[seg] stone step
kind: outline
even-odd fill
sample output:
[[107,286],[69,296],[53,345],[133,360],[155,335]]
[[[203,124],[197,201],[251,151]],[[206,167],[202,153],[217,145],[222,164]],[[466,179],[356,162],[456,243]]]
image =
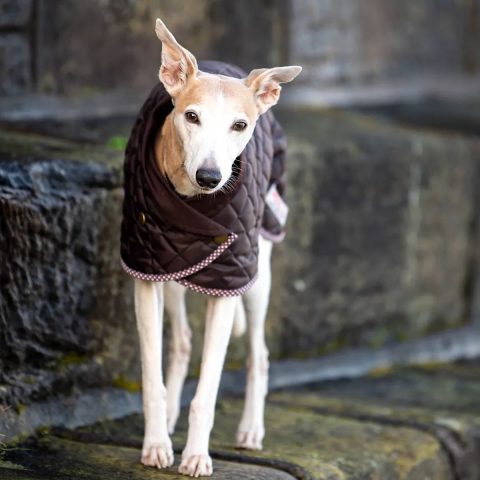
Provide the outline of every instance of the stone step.
[[400,427],[410,427],[434,436],[447,454],[456,479],[465,480],[478,480],[480,476],[480,398],[480,359],[452,364],[436,364],[393,370],[380,370],[365,378],[327,382],[315,385],[293,393],[285,391],[271,394],[270,400],[273,404],[292,405],[327,415],[338,415],[339,417]]
[[[245,478],[357,480],[475,480],[479,479],[480,433],[480,360],[456,364],[433,365],[378,371],[364,378],[318,383],[307,388],[274,392],[269,397],[266,413],[266,438],[262,452],[237,451],[233,447],[234,434],[241,414],[242,400],[232,397],[221,399],[218,404],[211,445],[216,471],[213,478]],[[139,457],[143,431],[143,418],[139,415],[132,415],[118,420],[106,420],[94,425],[73,430],[53,429],[10,448],[3,453],[0,465],[0,478],[30,480],[39,478],[93,480],[109,478],[178,478],[174,468],[162,473],[139,465]],[[177,467],[186,436],[187,411],[183,410],[177,432],[173,437]]]
[[[161,471],[143,466],[139,461],[139,448],[86,443],[59,438],[52,436],[47,436],[31,440],[22,446],[23,451],[19,451],[8,454],[9,462],[0,462],[0,473],[2,480],[35,480],[39,479],[60,480],[70,479],[81,480],[139,480],[158,479],[178,480],[187,478],[178,474],[176,466]],[[296,478],[281,470],[260,465],[221,460],[214,460],[213,464],[216,473],[210,478],[214,479],[275,480],[292,480]]]
[[[415,478],[445,480],[452,478],[448,459],[441,446],[432,435],[407,427],[394,427],[376,422],[359,421],[320,413],[291,404],[287,406],[270,403],[267,408],[266,426],[268,434],[262,452],[237,453],[232,447],[235,429],[241,413],[241,402],[233,398],[219,402],[211,446],[218,469],[214,478],[263,478],[288,478],[349,479],[353,480],[381,478],[385,480],[410,479]],[[142,436],[142,418],[137,415],[113,422],[108,422],[78,431],[60,431],[30,440],[7,452],[0,473],[6,479],[65,478],[74,473],[77,480],[110,478],[114,473],[118,479],[129,478],[171,478],[176,470],[170,469],[163,474],[139,465],[139,458]],[[174,438],[177,453],[175,466],[179,461],[179,453],[185,441],[185,414]]]

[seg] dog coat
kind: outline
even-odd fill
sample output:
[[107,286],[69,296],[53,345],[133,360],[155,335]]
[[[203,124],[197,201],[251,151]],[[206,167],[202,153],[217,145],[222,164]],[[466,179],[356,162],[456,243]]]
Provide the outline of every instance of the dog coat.
[[[152,281],[176,281],[197,292],[218,296],[242,295],[256,281],[258,258],[258,234],[277,243],[283,239],[286,207],[282,199],[284,192],[284,168],[286,144],[284,133],[270,111],[259,117],[252,138],[235,162],[233,188],[210,195],[204,194],[193,197],[180,196],[157,166],[154,150],[156,135],[173,107],[171,98],[160,82],[152,91],[144,104],[134,125],[126,149],[124,168],[124,190],[123,217],[121,229],[121,262],[125,271],[136,278]],[[202,62],[199,67],[203,71],[242,78],[247,75],[237,67],[218,62]]]

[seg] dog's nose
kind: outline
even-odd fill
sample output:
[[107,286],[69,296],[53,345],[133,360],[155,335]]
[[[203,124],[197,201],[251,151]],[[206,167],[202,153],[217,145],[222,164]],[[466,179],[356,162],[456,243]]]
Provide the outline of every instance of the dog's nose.
[[196,180],[199,186],[209,188],[213,188],[217,186],[220,182],[222,177],[221,178],[221,173],[218,169],[204,168],[199,168],[196,173]]

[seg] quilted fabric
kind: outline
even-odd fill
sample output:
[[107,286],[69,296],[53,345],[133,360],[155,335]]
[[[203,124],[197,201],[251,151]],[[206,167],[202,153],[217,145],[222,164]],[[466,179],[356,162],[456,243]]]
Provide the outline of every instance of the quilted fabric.
[[[128,273],[139,278],[155,281],[175,280],[194,290],[213,295],[226,296],[241,294],[253,284],[257,273],[259,233],[276,242],[283,238],[283,228],[265,203],[265,195],[270,185],[275,184],[280,194],[284,195],[284,168],[286,144],[284,133],[270,111],[259,118],[251,140],[235,162],[239,170],[232,190],[214,195],[201,195],[189,198],[178,195],[169,181],[157,167],[154,150],[156,134],[173,108],[171,99],[160,82],[152,91],[144,104],[134,125],[126,150],[124,169],[124,188],[125,192],[121,233],[121,252],[122,264]],[[241,78],[247,75],[239,68],[219,62],[200,62],[200,70]]]

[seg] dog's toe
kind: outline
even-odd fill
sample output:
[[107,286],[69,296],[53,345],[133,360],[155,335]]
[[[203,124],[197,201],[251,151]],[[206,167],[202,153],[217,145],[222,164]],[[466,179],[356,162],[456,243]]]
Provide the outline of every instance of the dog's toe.
[[179,473],[190,476],[196,478],[200,476],[211,476],[213,471],[212,464],[212,460],[208,454],[202,454],[196,455],[183,456],[181,464],[179,467]]
[[169,467],[173,465],[174,461],[174,457],[171,442],[166,442],[145,444],[142,450],[142,455],[141,462],[146,466],[156,467],[160,469]]

